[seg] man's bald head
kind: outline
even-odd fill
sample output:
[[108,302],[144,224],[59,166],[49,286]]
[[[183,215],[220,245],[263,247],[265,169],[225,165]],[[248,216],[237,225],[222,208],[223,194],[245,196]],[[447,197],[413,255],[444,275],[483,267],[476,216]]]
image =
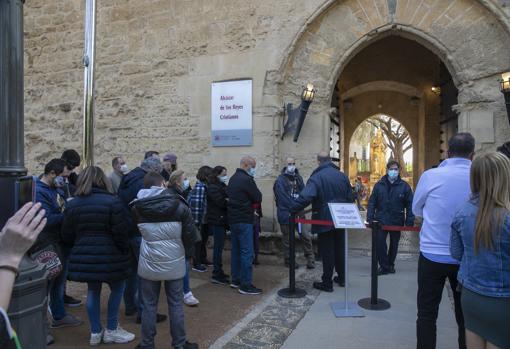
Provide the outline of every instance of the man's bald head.
[[317,160],[319,163],[320,164],[331,161],[331,156],[330,158],[329,152],[327,152],[323,150],[324,151],[320,151],[317,155]]
[[256,166],[256,161],[253,157],[249,156],[245,156],[241,158],[240,163],[240,167],[245,170],[247,170],[250,168],[255,168]]

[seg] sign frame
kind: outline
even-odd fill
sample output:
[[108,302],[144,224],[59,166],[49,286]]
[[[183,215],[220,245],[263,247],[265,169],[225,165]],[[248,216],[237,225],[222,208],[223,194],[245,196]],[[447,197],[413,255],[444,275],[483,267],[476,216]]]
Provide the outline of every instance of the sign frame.
[[211,82],[211,147],[224,147],[253,146],[253,78],[241,78],[235,79],[216,81]]
[[354,203],[328,203],[329,209],[331,214],[332,220],[336,229],[365,229],[366,227],[356,204]]

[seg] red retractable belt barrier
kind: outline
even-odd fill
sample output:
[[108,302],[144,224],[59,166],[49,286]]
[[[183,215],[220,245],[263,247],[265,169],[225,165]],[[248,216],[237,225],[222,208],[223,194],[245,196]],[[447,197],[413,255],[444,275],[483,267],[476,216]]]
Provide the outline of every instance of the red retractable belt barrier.
[[[311,220],[299,218],[296,218],[294,222],[297,223],[314,225],[329,226],[334,226],[333,222],[332,221],[320,220]],[[383,225],[382,227],[381,225],[382,230],[391,231],[410,231],[419,232],[421,229],[421,227],[401,226],[387,226]],[[369,224],[365,227],[370,228]]]

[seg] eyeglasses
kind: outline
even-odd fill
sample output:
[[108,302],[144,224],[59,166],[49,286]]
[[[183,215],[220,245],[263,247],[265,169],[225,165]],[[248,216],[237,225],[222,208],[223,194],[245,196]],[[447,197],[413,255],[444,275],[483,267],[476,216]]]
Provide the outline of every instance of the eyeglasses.
[[288,165],[295,165],[295,163],[288,163]]

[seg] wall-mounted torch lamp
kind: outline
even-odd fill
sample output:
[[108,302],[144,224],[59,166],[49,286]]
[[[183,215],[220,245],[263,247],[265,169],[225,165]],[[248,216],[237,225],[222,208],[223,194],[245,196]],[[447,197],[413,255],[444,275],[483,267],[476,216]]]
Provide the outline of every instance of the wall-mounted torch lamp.
[[281,139],[283,139],[285,135],[291,132],[294,132],[294,136],[293,141],[297,142],[300,133],[309,108],[309,107],[313,100],[317,91],[312,84],[308,83],[303,89],[301,96],[301,103],[298,108],[293,109],[292,103],[288,103],[284,109],[284,113],[287,117],[282,134]]
[[506,106],[507,111],[507,115],[509,123],[510,125],[510,72],[506,72],[501,75],[502,79],[500,81],[500,85],[501,91],[504,95]]

